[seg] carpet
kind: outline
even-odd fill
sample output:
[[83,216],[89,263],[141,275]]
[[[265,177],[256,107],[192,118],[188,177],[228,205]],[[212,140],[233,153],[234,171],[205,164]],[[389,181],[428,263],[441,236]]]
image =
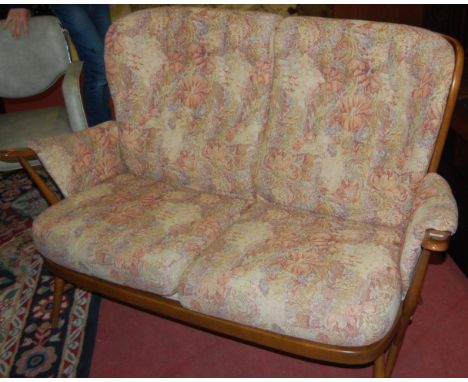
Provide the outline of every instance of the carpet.
[[[20,170],[7,173],[0,173],[0,377],[84,377],[88,375],[97,323],[99,299],[92,294],[76,288],[69,289],[63,298],[58,328],[52,328],[50,322],[53,300],[54,279],[45,269],[41,256],[35,251],[31,234],[32,219],[48,206],[24,171]],[[41,176],[48,182],[51,187],[56,189],[43,170],[39,170]]]

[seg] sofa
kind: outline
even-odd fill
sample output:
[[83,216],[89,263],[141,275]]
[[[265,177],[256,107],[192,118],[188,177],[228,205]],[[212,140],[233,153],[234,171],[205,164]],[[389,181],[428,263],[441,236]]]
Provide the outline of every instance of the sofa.
[[117,118],[85,131],[33,141],[30,145],[65,196],[59,201],[36,176],[37,183],[52,205],[36,218],[33,227],[34,243],[55,278],[53,325],[59,324],[59,308],[65,282],[173,319],[256,344],[320,361],[359,365],[374,363],[374,377],[391,376],[407,328],[419,301],[424,277],[432,252],[444,252],[457,225],[457,207],[448,184],[436,172],[460,84],[464,52],[456,40],[411,26],[363,21],[302,17],[283,18],[273,14],[209,9],[168,7],[136,12],[113,23],[106,37],[106,69]]

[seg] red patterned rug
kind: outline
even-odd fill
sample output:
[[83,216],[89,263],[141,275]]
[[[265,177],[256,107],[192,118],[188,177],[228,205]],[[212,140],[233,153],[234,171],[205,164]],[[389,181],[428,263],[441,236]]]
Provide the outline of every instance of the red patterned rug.
[[[54,279],[46,270],[39,254],[35,251],[30,230],[33,218],[48,206],[23,170],[0,174],[0,377],[87,377],[89,370],[97,323],[99,301],[97,297],[80,289],[70,289],[63,298],[58,328],[51,328],[50,321],[53,302]],[[44,171],[40,171],[41,176],[50,184]]]

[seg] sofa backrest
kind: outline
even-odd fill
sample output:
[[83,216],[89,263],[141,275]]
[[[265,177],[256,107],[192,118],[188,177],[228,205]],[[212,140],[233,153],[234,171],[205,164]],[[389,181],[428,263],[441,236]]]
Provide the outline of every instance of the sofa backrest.
[[252,171],[260,131],[266,121],[271,90],[273,63],[273,36],[280,17],[272,14],[193,8],[164,7],[134,13],[112,24],[106,38],[106,69],[121,135],[123,158],[131,172],[200,190],[251,198],[254,190]]
[[284,19],[278,28],[275,38],[275,62],[271,109],[267,128],[262,135],[256,186],[260,197],[283,205],[365,222],[395,226],[402,225],[408,217],[415,189],[427,171],[433,148],[443,116],[454,69],[454,50],[443,37],[429,31],[402,25],[360,21],[297,17]]

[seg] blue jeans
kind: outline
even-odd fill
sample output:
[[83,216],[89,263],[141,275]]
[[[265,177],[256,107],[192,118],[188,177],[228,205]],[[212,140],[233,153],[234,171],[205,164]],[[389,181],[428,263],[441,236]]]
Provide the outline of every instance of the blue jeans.
[[109,103],[110,96],[105,72],[104,57],[104,41],[106,32],[111,22],[109,9],[109,5],[89,5],[85,4],[71,5],[58,5],[54,4],[49,7],[59,19],[64,28],[67,29],[81,59],[84,63],[83,68],[83,81],[84,105],[89,126],[94,126],[112,118]]

